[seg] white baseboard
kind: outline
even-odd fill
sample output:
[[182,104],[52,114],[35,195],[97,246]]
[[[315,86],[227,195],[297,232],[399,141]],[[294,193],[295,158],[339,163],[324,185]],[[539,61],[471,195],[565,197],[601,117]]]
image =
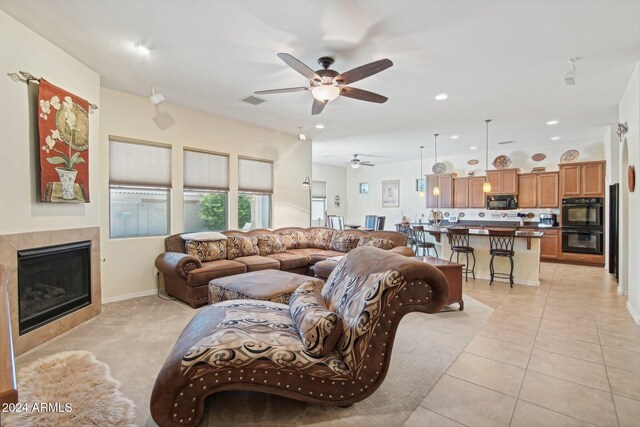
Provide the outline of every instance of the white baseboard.
[[106,298],[102,299],[102,303],[105,304],[135,298],[140,297],[156,295],[157,293],[157,289],[148,290],[119,296]]
[[[540,282],[539,281],[529,280],[522,280],[514,279],[514,284],[524,285],[529,286],[540,286]],[[486,280],[490,280],[490,275],[481,275],[476,273],[476,279]],[[509,283],[509,279],[496,277],[495,279],[494,277],[494,282],[502,282]],[[463,270],[463,280],[465,279],[465,275]],[[469,273],[469,276],[471,276],[471,273]]]
[[626,303],[627,308],[633,319],[637,325],[640,325],[640,314],[635,311],[635,310],[629,301],[627,301],[627,305]]
[[623,289],[621,285],[618,285],[617,288],[617,294],[623,296],[627,295],[627,292]]

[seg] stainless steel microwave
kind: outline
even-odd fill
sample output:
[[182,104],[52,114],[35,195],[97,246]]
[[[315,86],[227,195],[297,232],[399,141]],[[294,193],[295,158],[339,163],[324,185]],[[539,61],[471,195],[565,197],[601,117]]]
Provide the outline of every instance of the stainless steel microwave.
[[517,209],[517,195],[489,195],[487,198],[486,208],[490,210],[504,210]]

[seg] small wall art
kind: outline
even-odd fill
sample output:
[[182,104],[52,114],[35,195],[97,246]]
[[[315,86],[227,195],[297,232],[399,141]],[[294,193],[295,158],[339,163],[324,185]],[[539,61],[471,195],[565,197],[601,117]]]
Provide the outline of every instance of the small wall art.
[[424,178],[420,179],[416,179],[416,192],[426,192],[426,179]]
[[387,180],[382,182],[382,208],[388,208],[399,207],[399,180]]
[[368,194],[369,191],[368,184],[367,182],[363,182],[359,183],[359,193],[362,194]]

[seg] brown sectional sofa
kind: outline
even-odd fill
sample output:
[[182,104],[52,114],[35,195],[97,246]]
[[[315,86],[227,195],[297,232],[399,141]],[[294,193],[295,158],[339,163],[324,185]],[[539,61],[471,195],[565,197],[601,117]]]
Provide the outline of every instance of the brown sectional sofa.
[[177,298],[196,308],[208,303],[208,282],[214,279],[249,272],[270,269],[276,269],[293,273],[309,275],[314,264],[327,258],[346,255],[344,251],[328,249],[338,236],[350,236],[354,239],[359,239],[365,236],[372,239],[383,239],[392,243],[391,251],[409,256],[413,256],[413,251],[407,247],[407,236],[403,233],[388,231],[374,231],[368,232],[357,230],[338,231],[333,229],[321,227],[301,228],[295,226],[273,230],[265,229],[254,229],[246,231],[234,230],[222,231],[227,237],[253,237],[274,235],[287,236],[301,232],[308,238],[308,242],[302,244],[303,248],[297,248],[296,242],[289,241],[285,252],[262,255],[241,256],[234,259],[225,259],[203,262],[187,253],[184,241],[179,233],[165,238],[165,252],[156,257],[155,266],[163,276],[165,288],[168,294]]

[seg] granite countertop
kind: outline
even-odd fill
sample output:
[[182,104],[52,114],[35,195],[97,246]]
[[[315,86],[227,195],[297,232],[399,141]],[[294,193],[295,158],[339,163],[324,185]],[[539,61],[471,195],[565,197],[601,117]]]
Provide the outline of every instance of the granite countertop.
[[[526,230],[521,231],[516,231],[515,238],[539,238],[543,236],[544,232],[540,231]],[[448,227],[442,227],[437,228],[430,226],[425,226],[425,231],[434,234],[448,234]],[[471,228],[469,231],[469,235],[488,236],[490,231],[486,229],[475,229]]]
[[[560,229],[560,226],[548,227],[539,227],[538,222],[530,221],[525,221],[524,226],[521,226],[519,221],[498,221],[476,220],[461,220],[455,223],[449,223],[446,219],[440,222],[441,227],[455,226],[462,227],[475,227],[498,228],[534,229]],[[423,223],[412,223],[412,225],[422,225],[428,228],[431,224],[427,222]]]

